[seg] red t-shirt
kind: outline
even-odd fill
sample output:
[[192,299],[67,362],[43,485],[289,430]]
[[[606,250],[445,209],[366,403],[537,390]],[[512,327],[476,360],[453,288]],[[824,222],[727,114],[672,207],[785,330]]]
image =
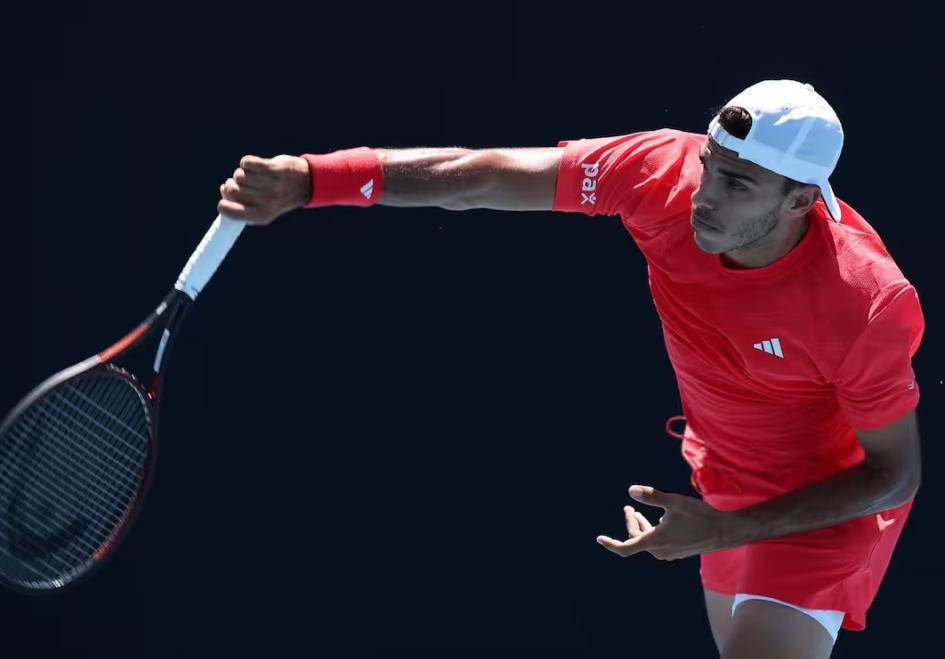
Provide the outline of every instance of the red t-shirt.
[[693,470],[693,482],[708,503],[719,510],[732,510],[763,501],[822,479],[859,462],[866,457],[853,430],[878,429],[899,419],[918,406],[919,390],[911,364],[925,327],[916,290],[902,274],[873,228],[852,207],[841,201],[842,223],[832,222],[821,199],[809,212],[809,229],[794,249],[770,265],[752,269],[729,269],[718,255],[707,254],[697,247],[690,224],[692,194],[699,186],[702,168],[697,156],[707,136],[665,129],[613,137],[564,141],[553,210],[598,215],[618,215],[647,260],[649,286],[678,383],[685,422],[683,455]]

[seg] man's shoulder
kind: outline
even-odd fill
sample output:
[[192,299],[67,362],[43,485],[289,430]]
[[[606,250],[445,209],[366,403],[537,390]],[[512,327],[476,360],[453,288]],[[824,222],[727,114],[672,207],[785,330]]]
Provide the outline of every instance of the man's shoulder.
[[887,249],[875,229],[853,208],[841,200],[842,220],[839,224],[827,219],[822,220],[827,228],[822,260],[814,273],[817,281],[808,282],[818,291],[816,298],[820,301],[818,315],[827,326],[850,334],[851,338],[863,330],[871,320],[907,289],[913,288]]
[[655,146],[670,144],[677,144],[683,148],[694,149],[698,150],[707,139],[707,135],[686,132],[678,129],[670,128],[658,128],[660,129],[647,130],[611,135],[563,140],[559,140],[557,146],[562,147],[590,142],[602,143],[614,146],[626,145],[631,146],[647,144]]
[[827,222],[832,250],[832,256],[835,260],[838,277],[849,289],[857,291],[871,300],[893,288],[900,288],[908,283],[901,270],[893,258],[876,229],[855,209],[841,199],[842,219],[841,223]]

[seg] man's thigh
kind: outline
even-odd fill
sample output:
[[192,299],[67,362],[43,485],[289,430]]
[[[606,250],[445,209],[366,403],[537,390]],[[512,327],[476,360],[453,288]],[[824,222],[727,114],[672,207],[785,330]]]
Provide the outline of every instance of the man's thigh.
[[821,623],[804,612],[776,602],[752,599],[743,602],[735,609],[721,653],[721,659],[756,659],[761,656],[770,659],[829,659],[835,641]]
[[734,601],[734,595],[723,594],[704,588],[704,594],[711,632],[716,645],[721,653],[728,635],[732,619],[732,608]]

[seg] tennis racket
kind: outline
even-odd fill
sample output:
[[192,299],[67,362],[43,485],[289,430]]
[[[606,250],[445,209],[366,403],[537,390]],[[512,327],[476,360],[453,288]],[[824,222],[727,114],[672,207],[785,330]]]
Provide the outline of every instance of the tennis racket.
[[[186,264],[172,290],[144,321],[112,346],[46,379],[23,398],[0,424],[0,582],[18,591],[52,591],[74,583],[102,564],[129,529],[146,493],[154,468],[163,375],[171,345],[189,309],[242,232],[245,223],[219,215]],[[149,336],[162,329],[146,388],[135,374],[112,363],[138,347]]]

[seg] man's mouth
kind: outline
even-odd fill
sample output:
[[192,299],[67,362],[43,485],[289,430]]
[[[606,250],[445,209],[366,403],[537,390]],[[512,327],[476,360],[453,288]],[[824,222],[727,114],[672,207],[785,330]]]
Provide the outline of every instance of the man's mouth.
[[703,228],[717,230],[717,227],[704,220],[703,216],[696,212],[692,212],[692,224]]

